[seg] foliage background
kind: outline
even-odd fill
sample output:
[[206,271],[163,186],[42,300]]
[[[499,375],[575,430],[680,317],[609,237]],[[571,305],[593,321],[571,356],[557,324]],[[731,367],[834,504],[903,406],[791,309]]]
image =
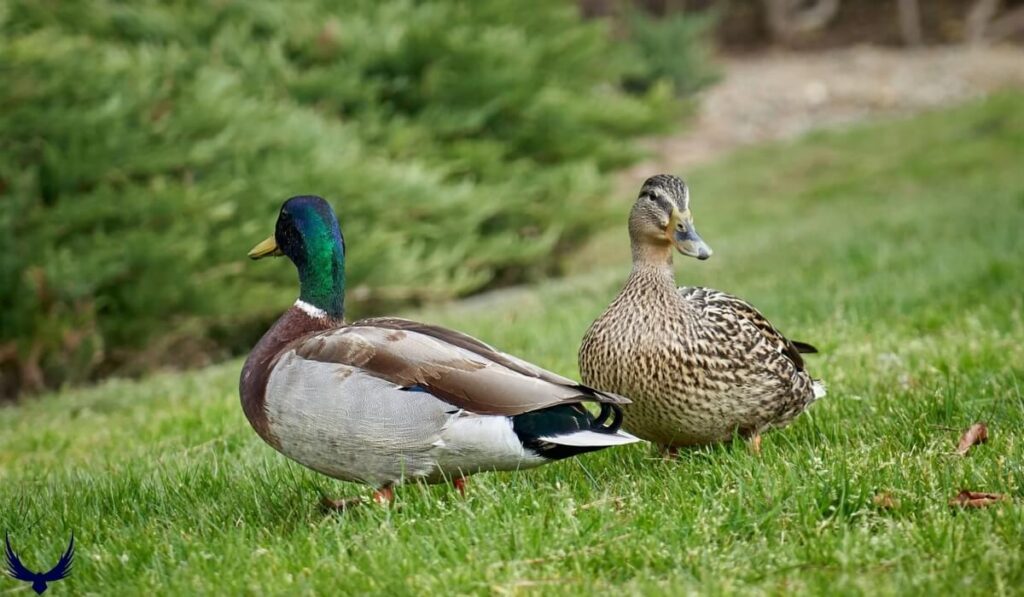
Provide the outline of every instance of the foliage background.
[[[685,451],[675,461],[664,461],[646,444],[593,453],[529,471],[473,475],[465,499],[447,485],[400,487],[396,507],[324,513],[318,498],[369,495],[369,488],[331,480],[285,458],[254,434],[238,406],[238,360],[200,370],[73,388],[0,410],[0,524],[27,565],[52,566],[74,530],[77,553],[74,575],[54,586],[53,594],[264,595],[944,595],[1013,596],[1024,586],[1024,298],[1023,294],[1024,202],[1024,95],[1018,92],[919,117],[744,150],[715,164],[689,171],[694,218],[716,253],[711,260],[676,259],[678,282],[722,288],[751,301],[788,335],[815,343],[822,353],[808,356],[808,367],[829,384],[829,394],[785,429],[766,433],[759,455],[737,442]],[[564,375],[573,376],[579,339],[620,288],[629,268],[628,240],[620,220],[581,272],[503,295],[405,313],[417,319],[453,326]],[[1002,493],[1006,501],[975,511],[947,505],[961,489]],[[989,424],[990,440],[961,457],[954,452],[961,431],[979,419]],[[29,594],[25,584],[0,577],[0,589]]]
[[[357,315],[463,294],[557,272],[559,254],[578,245],[608,213],[600,198],[609,171],[637,157],[629,138],[660,129],[679,108],[673,89],[689,92],[707,78],[659,69],[642,47],[620,42],[605,20],[582,21],[574,4],[544,0],[459,2],[372,1],[70,2],[14,0],[0,7],[0,297],[0,396],[109,374],[141,372],[156,365],[194,365],[245,350],[294,294],[294,273],[282,264],[245,267],[244,251],[271,232],[277,208],[288,195],[314,193],[331,199],[348,234],[351,301]],[[690,34],[672,50],[685,53],[700,41]]]

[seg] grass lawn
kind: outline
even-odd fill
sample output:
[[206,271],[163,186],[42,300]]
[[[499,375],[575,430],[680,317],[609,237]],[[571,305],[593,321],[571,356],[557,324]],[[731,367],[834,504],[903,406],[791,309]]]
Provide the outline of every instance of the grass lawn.
[[[741,443],[685,452],[676,462],[661,461],[645,444],[612,450],[522,473],[474,476],[466,500],[447,487],[403,486],[396,507],[327,515],[316,506],[321,492],[339,497],[369,490],[317,476],[264,446],[243,417],[237,396],[238,361],[199,371],[71,390],[0,409],[0,522],[29,568],[51,567],[74,530],[78,548],[74,574],[51,588],[51,594],[191,594],[430,593],[717,593],[1020,594],[1024,588],[1024,101],[1024,95],[1006,94],[966,107],[747,151],[688,175],[697,227],[716,253],[708,262],[676,258],[680,283],[712,285],[749,299],[790,336],[816,344],[823,354],[808,358],[811,371],[829,382],[829,395],[787,429],[766,434],[760,456]],[[599,238],[575,264],[576,274],[496,304],[492,302],[409,314],[453,326],[559,372],[575,376],[576,349],[585,329],[612,298],[629,270],[625,220],[632,197],[621,197],[622,223]],[[957,511],[947,503],[962,488],[1008,494],[1010,501],[988,509]],[[978,419],[989,423],[990,440],[963,457],[952,454],[961,431]],[[28,585],[0,578],[0,593],[28,594]],[[875,506],[874,497],[885,492],[899,503],[893,509]],[[360,230],[346,230],[350,244],[359,243]],[[246,267],[291,267],[282,261]]]

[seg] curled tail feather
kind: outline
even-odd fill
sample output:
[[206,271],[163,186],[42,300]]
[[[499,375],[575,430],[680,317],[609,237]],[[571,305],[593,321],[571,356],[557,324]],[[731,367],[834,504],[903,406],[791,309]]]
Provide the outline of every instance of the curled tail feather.
[[546,458],[556,460],[607,447],[636,443],[639,439],[621,430],[623,416],[621,408],[614,404],[602,403],[600,412],[596,417],[580,405],[560,405],[512,417],[514,431],[525,446]]

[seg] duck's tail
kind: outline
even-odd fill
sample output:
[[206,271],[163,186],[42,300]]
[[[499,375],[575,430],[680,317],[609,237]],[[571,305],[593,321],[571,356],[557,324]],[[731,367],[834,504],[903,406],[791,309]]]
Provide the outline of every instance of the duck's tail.
[[825,383],[821,380],[812,380],[812,386],[814,401],[827,395],[827,388]]
[[600,412],[596,417],[579,404],[560,405],[512,417],[513,429],[524,446],[545,458],[556,460],[608,447],[639,442],[639,438],[621,430],[622,412],[618,405],[602,403]]
[[817,348],[809,343],[798,341],[791,341],[792,345],[796,348],[799,353],[807,353],[814,354],[819,352]]

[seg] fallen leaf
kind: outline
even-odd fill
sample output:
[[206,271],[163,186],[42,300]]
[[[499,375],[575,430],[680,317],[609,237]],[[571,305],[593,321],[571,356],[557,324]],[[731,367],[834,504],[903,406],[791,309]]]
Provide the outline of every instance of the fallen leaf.
[[967,454],[971,447],[977,444],[985,443],[988,439],[988,434],[987,427],[983,422],[978,422],[969,427],[963,434],[960,439],[956,452],[962,456]]
[[875,495],[872,500],[875,506],[881,509],[891,510],[892,509],[899,509],[900,503],[898,499],[892,496],[892,494],[888,492],[884,492]]
[[1002,494],[995,493],[979,492],[967,490],[961,490],[958,495],[949,502],[950,506],[954,507],[977,508],[981,508],[989,506],[1004,500],[1006,496]]

